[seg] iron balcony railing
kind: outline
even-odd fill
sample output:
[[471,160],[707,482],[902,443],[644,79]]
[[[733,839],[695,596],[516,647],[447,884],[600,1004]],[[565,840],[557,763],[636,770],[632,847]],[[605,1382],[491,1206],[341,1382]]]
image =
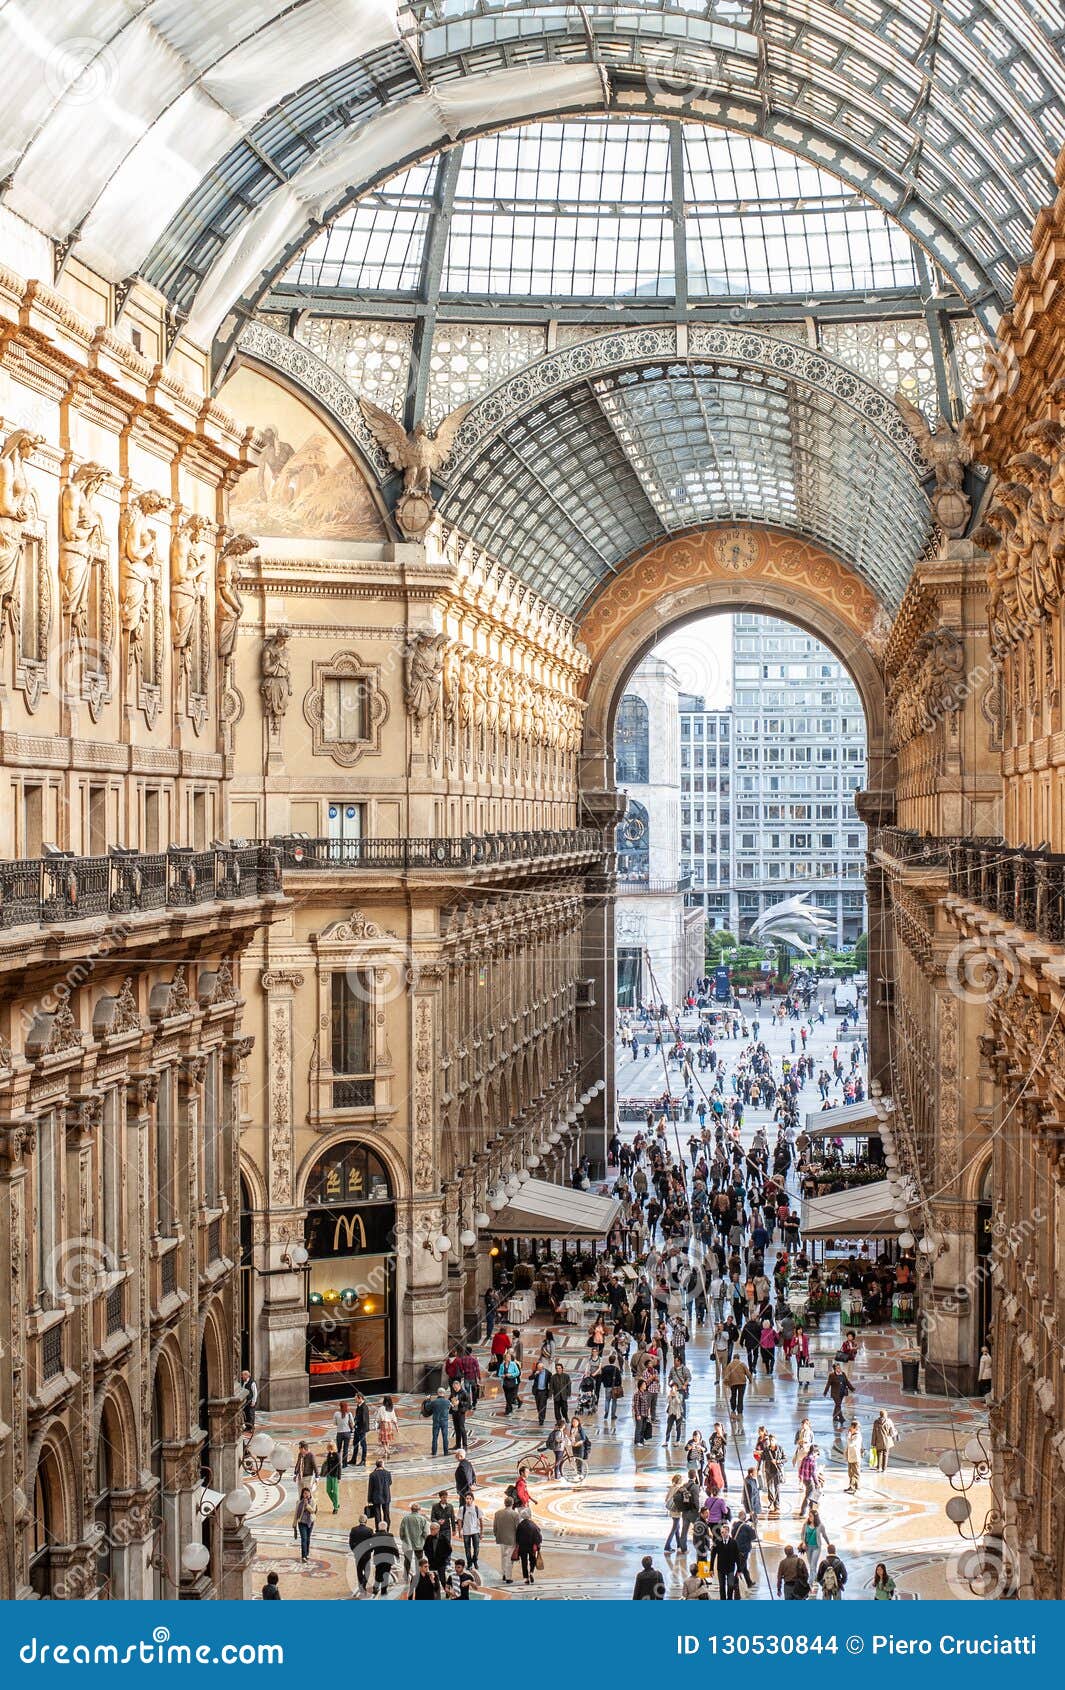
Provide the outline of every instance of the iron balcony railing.
[[497,833],[480,836],[329,839],[298,836],[277,837],[273,842],[286,870],[329,870],[335,868],[395,871],[487,867],[555,859],[561,857],[598,857],[603,849],[601,834],[591,828]]
[[927,867],[945,871],[951,893],[1053,944],[1065,943],[1065,855],[1044,850],[1013,846],[996,837],[930,837],[892,828],[880,830],[876,845],[887,854],[908,867]]
[[115,849],[106,857],[78,857],[70,853],[56,853],[43,858],[0,861],[0,930],[30,924],[48,925],[75,920],[260,897],[282,891],[280,854],[274,846],[260,843],[198,851],[175,848],[158,854]]
[[693,878],[690,873],[674,879],[659,879],[645,878],[638,875],[619,874],[617,880],[617,891],[622,895],[644,894],[664,894],[685,893],[693,890]]
[[115,848],[105,857],[82,857],[58,851],[42,858],[0,861],[0,929],[206,904],[281,893],[283,871],[348,869],[359,870],[469,869],[579,857],[592,860],[602,854],[602,837],[595,829],[529,831],[451,838],[323,839],[288,836],[267,842],[247,841],[200,851],[174,847],[158,854]]

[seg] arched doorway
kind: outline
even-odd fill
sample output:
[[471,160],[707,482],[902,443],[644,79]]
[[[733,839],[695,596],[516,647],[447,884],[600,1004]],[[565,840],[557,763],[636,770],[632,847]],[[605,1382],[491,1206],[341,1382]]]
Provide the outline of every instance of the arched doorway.
[[[615,729],[633,671],[666,634],[709,614],[756,610],[794,625],[825,644],[847,670],[860,697],[866,727],[868,781],[858,809],[874,826],[892,818],[896,767],[887,736],[887,702],[880,654],[890,622],[887,610],[869,582],[819,545],[788,531],[750,523],[721,524],[662,543],[628,562],[587,604],[579,620],[580,637],[590,656],[581,768],[581,796],[587,815],[616,828],[626,812],[615,781]],[[887,1011],[878,985],[892,976],[886,961],[891,937],[876,876],[868,877],[869,1074],[884,1083],[888,1058]],[[585,955],[587,972],[598,977],[596,1001],[611,1018],[616,1000],[617,962],[613,896],[586,905]],[[612,1075],[608,1075],[601,1119],[604,1137],[599,1145],[600,1117],[587,1118],[586,1148],[594,1156],[605,1151],[605,1123],[614,1119],[616,1096]],[[585,1056],[606,1047],[614,1031],[601,1023],[585,1032]]]
[[336,1399],[353,1391],[394,1389],[396,1368],[396,1211],[394,1186],[386,1163],[375,1150],[358,1140],[341,1140],[320,1155],[310,1168],[304,1190],[308,1309],[307,1356],[310,1400]]

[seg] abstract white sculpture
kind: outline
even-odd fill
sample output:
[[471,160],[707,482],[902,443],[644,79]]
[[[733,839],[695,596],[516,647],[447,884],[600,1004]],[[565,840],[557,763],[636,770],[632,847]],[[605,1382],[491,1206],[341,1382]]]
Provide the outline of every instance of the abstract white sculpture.
[[767,909],[752,926],[749,937],[773,941],[783,941],[809,957],[815,953],[818,942],[834,925],[830,918],[806,903],[807,894],[796,894]]

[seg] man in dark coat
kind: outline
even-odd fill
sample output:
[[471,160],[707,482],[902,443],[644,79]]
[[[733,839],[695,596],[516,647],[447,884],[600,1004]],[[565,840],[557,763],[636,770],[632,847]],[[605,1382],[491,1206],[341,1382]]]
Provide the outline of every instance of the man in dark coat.
[[655,1568],[652,1556],[646,1555],[642,1559],[640,1572],[635,1576],[632,1600],[664,1600],[664,1586],[663,1575]]
[[392,1476],[390,1472],[385,1466],[382,1458],[378,1458],[368,1480],[367,1499],[367,1509],[373,1512],[376,1530],[380,1531],[383,1524],[387,1529],[391,1529],[390,1513]]

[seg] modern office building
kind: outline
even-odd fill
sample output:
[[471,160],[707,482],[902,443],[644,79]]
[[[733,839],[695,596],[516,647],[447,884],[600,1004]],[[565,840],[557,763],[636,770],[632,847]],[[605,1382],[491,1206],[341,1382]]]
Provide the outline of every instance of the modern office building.
[[742,613],[732,619],[732,707],[707,709],[703,697],[680,693],[681,873],[691,878],[691,896],[712,924],[745,936],[760,913],[782,898],[804,891],[835,923],[835,943],[851,944],[865,928],[864,872],[866,835],[853,800],[866,778],[865,724],[859,696],[845,668],[824,645],[796,626],[765,616]]
[[732,883],[732,753],[733,719],[731,708],[708,709],[702,696],[680,693],[679,700],[681,811],[681,873],[691,880],[689,903],[701,908],[709,925],[737,931],[736,893]]
[[678,1002],[703,968],[704,914],[685,905],[691,878],[679,874],[681,797],[679,687],[675,668],[652,654],[634,672],[619,706],[615,735],[617,787],[628,801],[617,831],[618,892],[615,921],[618,962],[618,1003],[626,1007],[654,1001]]
[[807,892],[811,903],[834,919],[836,945],[851,944],[866,927],[864,882],[866,831],[855,809],[855,793],[866,784],[865,722],[859,696],[844,666],[825,646],[800,628],[768,616],[744,613],[735,616],[733,632],[733,848],[730,914],[742,936],[761,912],[786,896]]

